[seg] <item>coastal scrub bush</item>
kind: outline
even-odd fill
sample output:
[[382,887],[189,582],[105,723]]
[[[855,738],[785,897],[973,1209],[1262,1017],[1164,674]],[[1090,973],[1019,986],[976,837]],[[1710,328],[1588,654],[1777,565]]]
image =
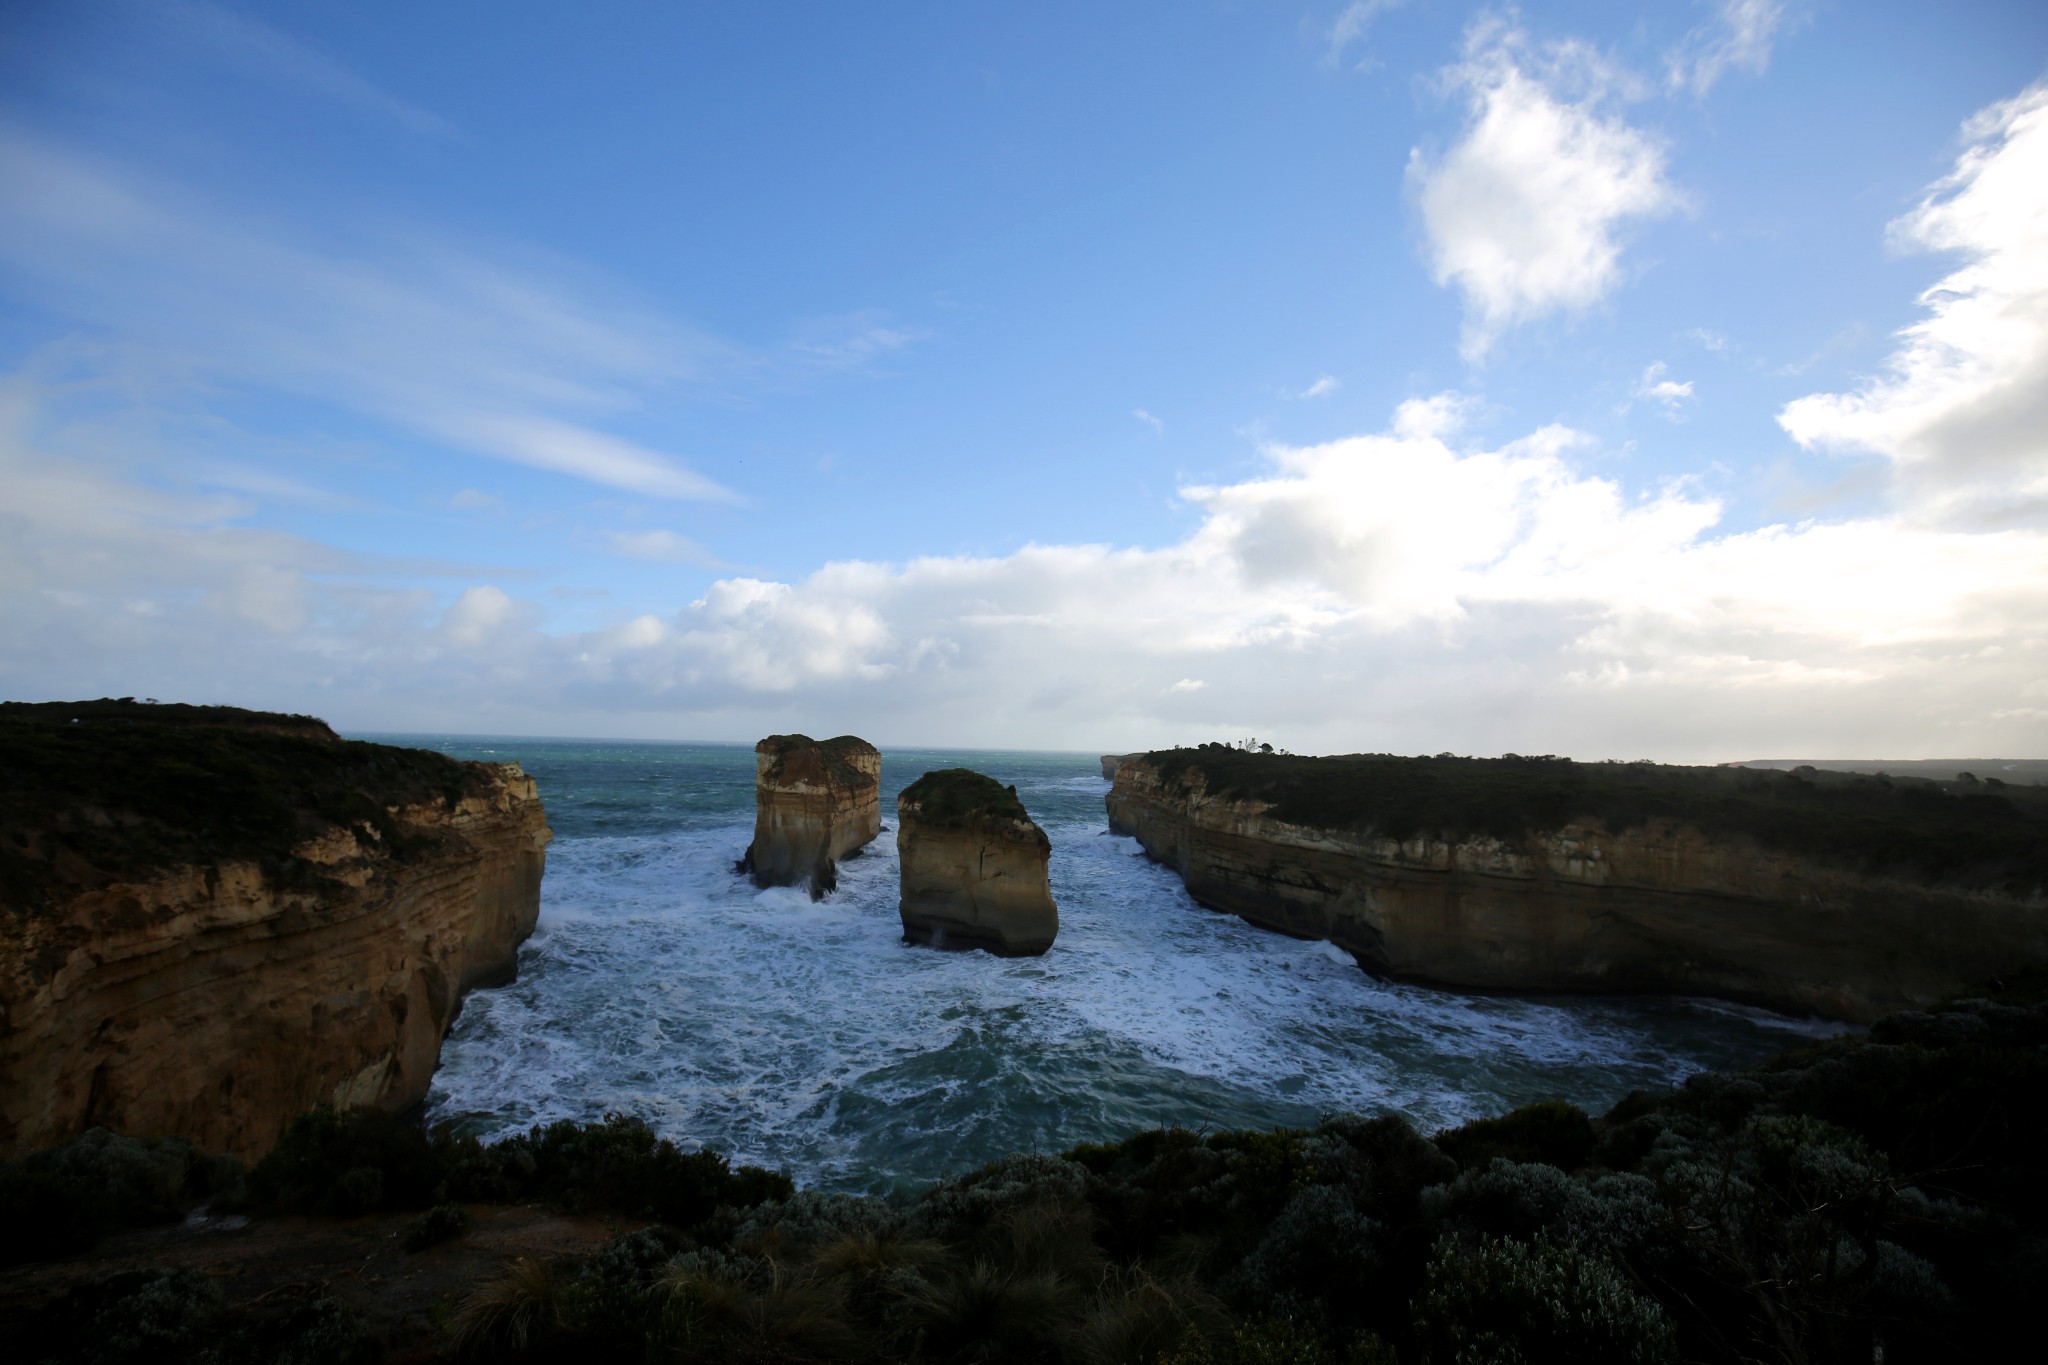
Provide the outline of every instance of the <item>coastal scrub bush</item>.
[[1676,1336],[1660,1305],[1634,1291],[1621,1271],[1605,1260],[1542,1241],[1529,1243],[1491,1238],[1471,1248],[1443,1241],[1429,1266],[1424,1293],[1417,1304],[1417,1333],[1429,1361],[1445,1365],[1572,1365],[1595,1361],[1616,1365],[1659,1365],[1676,1359]]
[[372,1108],[339,1111],[323,1106],[298,1117],[274,1149],[256,1164],[249,1177],[249,1195],[260,1205],[290,1211],[339,1216],[365,1213],[387,1207],[423,1208],[435,1202],[444,1178],[444,1166],[429,1137],[415,1119]]
[[734,1170],[714,1151],[685,1152],[635,1118],[614,1114],[593,1125],[563,1120],[487,1145],[444,1128],[429,1135],[414,1119],[369,1108],[342,1112],[321,1108],[300,1117],[250,1175],[250,1194],[260,1205],[283,1210],[342,1216],[388,1208],[422,1208],[456,1199],[477,1202],[545,1198],[573,1211],[644,1215],[687,1228],[701,1222],[722,1205],[743,1208],[792,1195],[794,1186],[786,1175],[746,1165]]
[[436,1205],[407,1225],[403,1237],[404,1248],[409,1253],[416,1253],[457,1238],[467,1233],[472,1225],[471,1217],[460,1205],[444,1203]]
[[1387,1229],[1360,1212],[1345,1188],[1317,1184],[1298,1189],[1270,1224],[1258,1246],[1221,1282],[1225,1296],[1247,1309],[1276,1313],[1313,1323],[1352,1323],[1377,1316],[1374,1288],[1387,1282],[1382,1258]]
[[1583,1111],[1567,1103],[1552,1101],[1527,1105],[1496,1118],[1475,1120],[1437,1135],[1436,1144],[1466,1169],[1484,1166],[1498,1157],[1517,1162],[1539,1162],[1569,1170],[1585,1164],[1592,1154],[1594,1136],[1590,1120]]
[[1664,1265],[1676,1254],[1677,1231],[1655,1183],[1635,1174],[1610,1174],[1589,1181],[1540,1163],[1515,1163],[1498,1157],[1482,1170],[1465,1170],[1453,1183],[1428,1190],[1421,1201],[1427,1218],[1468,1240],[1505,1237],[1528,1242],[1540,1238],[1553,1244],[1632,1265]]
[[175,1220],[204,1199],[233,1195],[242,1179],[241,1166],[230,1157],[201,1153],[181,1138],[138,1139],[95,1128],[66,1143],[0,1166],[0,1264],[79,1251],[109,1232],[128,1227]]

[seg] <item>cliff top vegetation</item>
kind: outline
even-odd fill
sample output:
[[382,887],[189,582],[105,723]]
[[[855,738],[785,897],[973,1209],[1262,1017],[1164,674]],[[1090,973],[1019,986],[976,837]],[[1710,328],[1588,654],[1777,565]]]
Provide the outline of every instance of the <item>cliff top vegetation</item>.
[[1767,848],[1848,865],[1861,871],[2028,894],[2048,883],[2048,790],[1801,769],[1790,771],[1632,763],[1582,763],[1552,756],[1410,757],[1381,754],[1305,757],[1210,745],[1145,754],[1169,791],[1202,781],[1211,794],[1265,802],[1276,819],[1316,828],[1373,831],[1395,838],[1490,836],[1511,841],[1571,823],[1596,821],[1616,833],[1657,818],[1695,827],[1710,834],[1744,836]]
[[981,822],[1013,822],[1032,823],[1013,786],[1006,786],[971,769],[956,768],[928,772],[899,794],[899,802],[915,803],[919,822],[929,826],[958,827]]
[[[171,1139],[145,1143],[100,1132],[0,1168],[0,1260],[44,1261],[5,1279],[23,1359],[156,1361],[692,1359],[714,1365],[821,1362],[1233,1365],[1445,1365],[1446,1361],[1803,1362],[1814,1365],[2025,1359],[2038,1345],[2038,1287],[2048,1246],[2048,1007],[2034,980],[1805,1047],[1748,1071],[1697,1074],[1675,1090],[1633,1094],[1602,1117],[1550,1101],[1429,1136],[1398,1116],[1330,1115],[1313,1128],[1243,1131],[1155,1130],[1054,1155],[1015,1155],[940,1184],[914,1202],[796,1189],[787,1177],[674,1146],[631,1118],[555,1123],[490,1144],[378,1111],[308,1114],[248,1176]],[[281,1322],[267,1264],[233,1262],[215,1233],[153,1242],[149,1273],[54,1260],[122,1227],[175,1221],[200,1198],[265,1219],[291,1213],[308,1245],[385,1215],[376,1274],[359,1243],[323,1314]],[[425,1257],[466,1246],[474,1209],[535,1201],[630,1221],[595,1253],[514,1262],[445,1312]],[[101,1266],[138,1264],[119,1250]]]
[[0,868],[0,908],[14,913],[40,911],[65,895],[116,880],[153,875],[175,866],[254,860],[282,881],[309,874],[290,854],[296,843],[332,827],[367,827],[393,852],[406,852],[425,837],[394,822],[386,808],[439,800],[451,806],[484,781],[486,769],[438,753],[341,739],[320,720],[240,709],[106,699],[75,703],[0,703]]
[[[879,751],[869,742],[850,734],[819,741],[802,734],[770,735],[756,744],[756,754],[773,757],[767,774],[774,782],[827,777],[834,786],[855,788],[876,785],[879,778],[857,766],[852,760],[868,756],[879,758]],[[816,772],[803,772],[798,769],[811,764],[817,764]]]

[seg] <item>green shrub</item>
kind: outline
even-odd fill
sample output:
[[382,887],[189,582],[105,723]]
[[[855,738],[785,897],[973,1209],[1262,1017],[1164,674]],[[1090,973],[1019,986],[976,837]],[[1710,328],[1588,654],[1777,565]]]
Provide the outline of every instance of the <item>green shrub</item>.
[[1483,1167],[1496,1158],[1523,1163],[1542,1163],[1572,1171],[1588,1162],[1595,1142],[1591,1123],[1585,1112],[1567,1103],[1552,1101],[1526,1105],[1498,1118],[1474,1120],[1456,1129],[1437,1134],[1436,1144],[1466,1169]]
[[242,1167],[231,1158],[201,1153],[180,1138],[139,1140],[95,1128],[68,1142],[0,1166],[0,1263],[42,1258],[82,1250],[106,1234],[122,1228],[175,1220],[205,1198],[230,1196],[239,1189]]
[[1428,1270],[1425,1292],[1417,1305],[1417,1334],[1430,1361],[1448,1365],[1652,1365],[1676,1359],[1676,1335],[1659,1304],[1634,1292],[1623,1274],[1609,1262],[1550,1244],[1490,1239],[1468,1248],[1449,1241],[1440,1244]]
[[416,1253],[457,1238],[467,1233],[472,1225],[471,1217],[460,1205],[443,1203],[435,1206],[408,1224],[403,1235],[403,1246],[408,1253]]

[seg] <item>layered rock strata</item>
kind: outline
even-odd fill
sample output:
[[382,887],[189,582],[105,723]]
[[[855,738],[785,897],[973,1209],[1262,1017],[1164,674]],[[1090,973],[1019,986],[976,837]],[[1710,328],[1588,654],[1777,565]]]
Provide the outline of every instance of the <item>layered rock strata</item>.
[[1368,826],[1339,827],[1279,818],[1273,801],[1217,793],[1200,765],[1165,764],[1157,753],[1125,760],[1106,799],[1111,830],[1135,837],[1152,857],[1175,868],[1196,901],[1290,935],[1332,941],[1375,974],[1478,990],[1698,994],[1856,1022],[1935,1001],[2026,966],[2048,964],[2048,908],[2039,889],[1971,887],[1858,871],[1838,861],[1767,846],[1756,838],[1661,817],[1621,823],[1590,816],[1560,819],[1515,839],[1485,835],[1388,837]]
[[757,743],[757,816],[754,838],[739,866],[760,887],[805,885],[816,900],[836,887],[836,862],[855,855],[881,831],[879,788],[881,757],[876,747],[850,734],[819,742],[801,734],[771,736]]
[[1114,781],[1119,766],[1128,758],[1135,757],[1140,755],[1101,755],[1100,760],[1102,776],[1104,780]]
[[930,772],[899,795],[900,912],[906,940],[950,948],[980,948],[1002,956],[1033,956],[1048,951],[1058,932],[1058,912],[1049,890],[1049,840],[1018,800],[1014,790],[969,769]]
[[[98,1125],[137,1136],[181,1135],[203,1148],[254,1158],[268,1150],[295,1116],[317,1105],[404,1107],[425,1097],[442,1041],[467,989],[511,980],[518,946],[535,928],[549,831],[533,781],[514,764],[477,764],[262,724],[289,719],[248,713],[256,724],[152,731],[146,716],[116,722],[122,733],[38,735],[0,724],[0,751],[34,772],[41,814],[8,802],[0,925],[0,1157],[37,1149]],[[75,759],[99,769],[63,783]]]

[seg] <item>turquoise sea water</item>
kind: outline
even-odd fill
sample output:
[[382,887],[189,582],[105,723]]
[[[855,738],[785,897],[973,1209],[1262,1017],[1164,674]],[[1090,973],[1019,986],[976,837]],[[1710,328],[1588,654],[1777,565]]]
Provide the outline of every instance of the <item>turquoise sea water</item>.
[[[1332,945],[1291,940],[1195,905],[1174,875],[1107,830],[1096,756],[984,751],[884,750],[884,836],[842,867],[838,891],[818,904],[797,890],[758,891],[732,869],[752,835],[754,758],[750,746],[371,735],[469,758],[519,762],[536,778],[554,830],[539,930],[523,949],[516,983],[470,996],[446,1044],[429,1111],[491,1137],[554,1118],[634,1113],[675,1139],[790,1171],[801,1184],[860,1191],[916,1188],[1013,1151],[1053,1151],[1166,1123],[1213,1128],[1311,1123],[1330,1110],[1405,1114],[1425,1131],[1535,1100],[1559,1097],[1598,1111],[1633,1088],[1670,1083],[1697,1069],[1748,1064],[1830,1027],[1704,1001],[1476,997],[1375,981]],[[894,795],[927,769],[967,765],[1011,784],[1052,840],[1051,883],[1062,921],[1056,946],[1042,958],[1011,960],[904,945],[898,920]]]

